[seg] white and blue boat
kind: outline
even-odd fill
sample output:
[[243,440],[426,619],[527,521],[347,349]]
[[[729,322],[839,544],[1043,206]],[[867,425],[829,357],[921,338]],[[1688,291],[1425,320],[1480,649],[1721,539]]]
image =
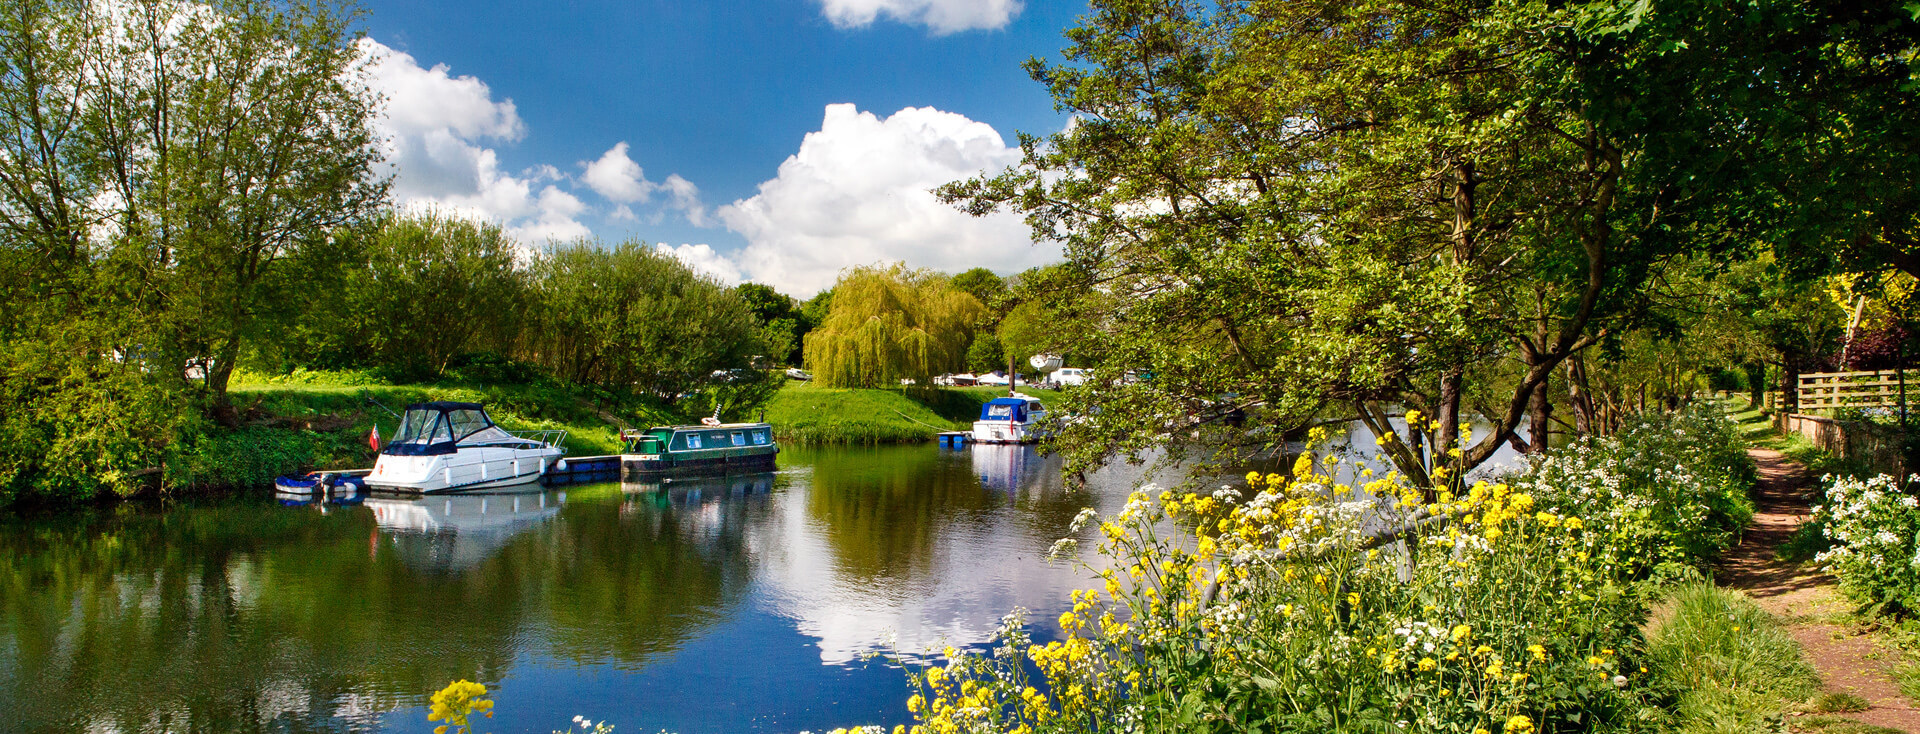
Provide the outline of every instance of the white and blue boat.
[[433,493],[501,488],[536,482],[552,467],[563,463],[565,431],[553,430],[510,432],[495,424],[480,403],[444,402],[408,404],[395,439],[382,449],[374,469],[364,478],[373,489],[419,493]]
[[996,398],[983,405],[979,419],[974,422],[970,438],[973,443],[996,444],[1012,444],[1038,442],[1040,425],[1047,413],[1040,400],[1017,393],[1013,396]]

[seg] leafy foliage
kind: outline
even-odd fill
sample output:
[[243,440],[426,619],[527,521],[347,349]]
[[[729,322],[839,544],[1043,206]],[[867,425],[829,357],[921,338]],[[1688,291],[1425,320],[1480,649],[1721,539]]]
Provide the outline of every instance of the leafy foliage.
[[905,378],[926,386],[936,374],[963,369],[977,323],[986,311],[974,296],[954,288],[946,277],[933,271],[915,270],[899,266],[854,268],[844,273],[833,289],[831,310],[819,327],[805,337],[806,364],[824,387],[892,387]]
[[1833,546],[1817,556],[1840,580],[1842,589],[1857,599],[1888,611],[1910,614],[1920,613],[1920,499],[1902,488],[1899,481],[1885,474],[1863,479],[1830,475],[1824,502],[1815,512]]
[[715,371],[749,368],[753,357],[766,354],[769,340],[738,293],[694,272],[676,258],[641,243],[629,242],[606,248],[585,244],[557,247],[537,257],[531,268],[531,302],[535,305],[522,344],[528,359],[564,380],[618,390],[631,389],[668,401],[676,401],[708,385]]
[[1708,563],[1730,548],[1753,517],[1754,504],[1750,494],[1757,478],[1736,425],[1714,406],[1697,404],[1675,414],[1647,413],[1632,419],[1614,435],[1586,437],[1535,461],[1506,480],[1547,507],[1585,517],[1595,533],[1608,538],[1601,551],[1632,578],[1648,576],[1665,564],[1684,567]]

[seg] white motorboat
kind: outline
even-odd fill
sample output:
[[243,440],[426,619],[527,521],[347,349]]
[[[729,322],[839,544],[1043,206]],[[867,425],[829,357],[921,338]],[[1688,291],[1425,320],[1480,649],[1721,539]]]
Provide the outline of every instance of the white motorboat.
[[364,478],[369,487],[382,490],[429,493],[490,489],[536,482],[549,468],[563,461],[565,431],[555,430],[510,432],[495,425],[480,403],[432,402],[408,405],[394,440],[382,449],[373,471]]
[[1010,397],[996,398],[983,405],[979,420],[973,423],[971,440],[976,443],[998,444],[1005,443],[1030,443],[1039,440],[1037,429],[1046,412],[1041,402],[1029,396],[1016,394]]

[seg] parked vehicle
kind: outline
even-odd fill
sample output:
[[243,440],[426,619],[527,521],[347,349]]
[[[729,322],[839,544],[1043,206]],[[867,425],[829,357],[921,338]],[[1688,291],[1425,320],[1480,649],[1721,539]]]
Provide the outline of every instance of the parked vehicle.
[[807,372],[798,368],[787,368],[784,373],[789,379],[803,381],[810,381],[813,377]]
[[1049,377],[1050,382],[1061,386],[1074,385],[1084,385],[1090,377],[1088,368],[1076,368],[1064,367],[1052,372]]

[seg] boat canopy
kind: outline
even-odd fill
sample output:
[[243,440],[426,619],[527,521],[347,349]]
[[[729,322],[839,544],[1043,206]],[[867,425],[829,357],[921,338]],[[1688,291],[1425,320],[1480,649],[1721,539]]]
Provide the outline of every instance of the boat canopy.
[[408,405],[398,432],[381,453],[397,456],[419,456],[453,454],[461,447],[521,441],[495,424],[480,403],[438,401]]
[[1038,402],[1023,398],[1004,397],[994,399],[983,405],[980,420],[1008,420],[1018,423],[1028,422],[1030,413],[1039,412],[1043,409]]

